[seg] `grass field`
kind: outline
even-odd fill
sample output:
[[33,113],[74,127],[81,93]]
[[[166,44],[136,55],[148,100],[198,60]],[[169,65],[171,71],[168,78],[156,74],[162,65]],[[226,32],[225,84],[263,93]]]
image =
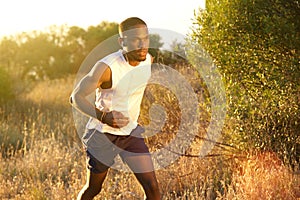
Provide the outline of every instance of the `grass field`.
[[[3,103],[0,107],[0,139],[1,143],[0,166],[0,199],[76,199],[77,194],[85,182],[85,158],[78,135],[75,128],[71,107],[67,102],[73,86],[74,76],[59,80],[39,82],[24,89],[16,100]],[[217,146],[212,153],[211,157],[201,158],[190,156],[182,156],[177,161],[165,168],[157,171],[157,176],[164,199],[248,199],[277,199],[293,200],[300,196],[299,175],[293,173],[271,152],[252,153],[235,151]],[[100,194],[96,199],[143,199],[143,193],[133,174],[111,170]],[[193,155],[202,140],[197,140],[192,145],[188,153]],[[153,146],[155,139],[148,139],[148,144]],[[159,142],[161,143],[168,140],[167,135]],[[172,127],[164,127],[170,131]]]

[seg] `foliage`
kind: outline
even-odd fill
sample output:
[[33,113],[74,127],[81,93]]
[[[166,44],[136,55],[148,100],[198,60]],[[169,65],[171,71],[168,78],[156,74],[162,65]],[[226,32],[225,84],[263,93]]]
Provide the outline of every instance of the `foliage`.
[[0,101],[6,101],[12,99],[14,95],[13,90],[13,85],[12,80],[10,76],[7,71],[0,67]]
[[0,47],[1,56],[0,57],[0,63],[5,67],[9,68],[11,72],[16,72],[18,77],[25,79],[48,79],[61,78],[68,74],[77,72],[83,60],[91,50],[93,48],[101,42],[113,35],[117,34],[118,28],[117,30],[118,24],[105,21],[96,26],[90,26],[86,30],[76,26],[69,27],[65,26],[58,27],[56,26],[49,27],[49,30],[43,31],[24,32],[14,36],[5,37],[1,40]]
[[150,34],[149,41],[150,39],[150,44],[149,53],[156,59],[158,59],[158,57],[160,54],[160,50],[159,50],[163,45],[163,43],[161,41],[162,38],[161,37],[159,34]]
[[300,77],[300,50],[300,26],[299,15],[300,5],[298,0],[249,0],[243,1],[235,0],[231,1],[223,0],[206,0],[207,10],[199,10],[195,17],[195,23],[191,38],[206,49],[215,62],[220,72],[223,76],[226,87],[229,121],[228,119],[229,128],[226,132],[231,133],[224,135],[228,142],[242,149],[257,149],[275,151],[283,158],[289,161],[299,158],[299,147],[300,113],[299,109],[300,91],[299,81]]
[[[75,26],[70,27],[66,26],[50,26],[47,31],[35,31],[27,33],[21,33],[15,36],[5,37],[0,41],[0,64],[6,68],[17,77],[23,79],[37,80],[61,78],[69,74],[73,74],[77,72],[83,61],[93,48],[110,37],[118,34],[118,23],[102,21],[99,25],[93,26],[89,26],[86,30],[82,28]],[[150,37],[151,48],[149,51],[154,57],[158,57],[159,50],[163,45],[161,36],[157,34],[151,34]],[[111,46],[119,47],[117,40]]]

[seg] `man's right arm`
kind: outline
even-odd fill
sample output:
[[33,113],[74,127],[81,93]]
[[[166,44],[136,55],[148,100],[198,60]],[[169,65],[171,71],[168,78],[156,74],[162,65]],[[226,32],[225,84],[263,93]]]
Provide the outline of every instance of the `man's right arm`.
[[83,77],[74,89],[71,95],[70,99],[71,105],[84,114],[92,117],[97,118],[96,112],[95,111],[95,107],[92,103],[87,100],[87,96],[89,95],[97,89],[104,81],[111,77],[106,77],[109,73],[110,69],[109,68],[106,64],[99,62],[95,64],[95,65],[89,73]]
[[82,113],[86,115],[97,119],[113,127],[118,128],[128,125],[128,118],[124,117],[120,112],[114,111],[107,113],[102,112],[96,108],[94,104],[87,100],[87,96],[89,95],[102,85],[102,83],[107,82],[111,80],[111,71],[109,67],[105,64],[101,62],[98,62],[87,75],[83,77],[83,78],[78,84],[73,91],[70,98],[70,102],[72,105],[74,107]]

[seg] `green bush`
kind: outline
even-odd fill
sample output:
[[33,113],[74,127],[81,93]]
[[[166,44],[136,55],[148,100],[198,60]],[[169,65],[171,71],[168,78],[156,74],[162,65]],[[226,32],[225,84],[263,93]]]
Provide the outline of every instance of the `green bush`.
[[300,86],[299,82],[300,78],[299,57],[300,38],[299,31],[300,24],[296,16],[300,7],[296,0],[286,1],[280,0],[275,3],[271,0],[262,1],[258,0],[234,1],[220,0],[207,0],[206,10],[202,10],[196,15],[195,26],[193,30],[192,39],[205,48],[213,59],[224,79],[226,90],[228,113],[227,129],[224,138],[230,144],[244,151],[255,150],[276,152],[284,160],[290,164],[295,164],[295,161],[299,160],[299,156],[300,114],[299,110]]

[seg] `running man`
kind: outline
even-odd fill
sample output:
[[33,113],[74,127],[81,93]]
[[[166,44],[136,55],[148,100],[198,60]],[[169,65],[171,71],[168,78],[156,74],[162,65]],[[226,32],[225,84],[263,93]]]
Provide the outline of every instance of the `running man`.
[[[87,182],[78,195],[78,200],[93,199],[100,191],[109,169],[114,163],[114,159],[118,154],[132,171],[143,188],[146,196],[148,200],[156,200],[161,199],[158,183],[155,174],[151,156],[142,136],[144,130],[137,122],[140,112],[140,108],[145,88],[151,74],[151,68],[152,58],[148,52],[149,44],[149,35],[146,23],[142,20],[136,17],[130,17],[119,24],[119,42],[122,48],[98,61],[87,75],[83,77],[73,91],[70,99],[72,106],[91,118],[86,125],[86,131],[81,139],[86,150],[87,158]],[[89,102],[86,97],[96,90],[96,96],[94,104]]]

